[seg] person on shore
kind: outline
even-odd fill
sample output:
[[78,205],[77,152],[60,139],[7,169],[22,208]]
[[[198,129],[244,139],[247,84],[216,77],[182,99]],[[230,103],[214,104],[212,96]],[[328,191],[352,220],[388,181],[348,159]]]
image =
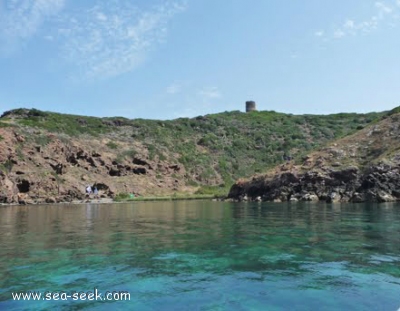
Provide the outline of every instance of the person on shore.
[[96,198],[98,198],[98,190],[96,186],[95,186],[93,191],[95,199]]
[[87,196],[91,196],[90,195],[92,191],[91,187],[92,186],[88,185],[87,184],[86,191]]

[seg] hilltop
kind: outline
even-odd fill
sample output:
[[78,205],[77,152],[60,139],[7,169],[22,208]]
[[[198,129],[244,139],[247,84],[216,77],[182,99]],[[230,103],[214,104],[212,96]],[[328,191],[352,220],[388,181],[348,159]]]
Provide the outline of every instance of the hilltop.
[[400,199],[400,117],[399,108],[395,108],[380,120],[353,134],[330,143],[326,146],[309,154],[297,162],[290,161],[274,168],[264,174],[260,174],[247,179],[238,180],[230,190],[229,197],[238,200],[273,201],[299,201],[354,202],[361,202],[370,201],[379,202],[396,201]]
[[103,197],[123,197],[130,193],[138,195],[169,195],[179,193],[226,194],[236,179],[263,172],[281,163],[284,154],[297,158],[333,140],[353,133],[382,118],[386,112],[364,114],[346,113],[327,115],[294,115],[268,111],[245,113],[235,111],[189,118],[164,121],[136,119],[132,120],[121,117],[100,118],[65,114],[23,108],[4,112],[0,119],[0,203],[24,203],[69,201],[83,197],[85,184],[97,185]]

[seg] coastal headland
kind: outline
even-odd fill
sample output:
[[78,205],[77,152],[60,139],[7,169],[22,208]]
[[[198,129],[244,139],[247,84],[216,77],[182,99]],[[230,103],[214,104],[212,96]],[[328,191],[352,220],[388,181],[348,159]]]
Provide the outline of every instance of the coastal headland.
[[[379,183],[366,184],[360,176],[365,176],[367,167],[371,167],[373,176],[388,174],[392,176],[397,165],[396,150],[396,111],[363,114],[349,113],[326,115],[295,115],[269,111],[253,111],[246,113],[234,111],[217,114],[163,121],[136,119],[131,120],[121,117],[100,118],[65,114],[22,108],[4,112],[0,119],[0,204],[31,204],[85,201],[85,188],[88,184],[99,189],[99,199],[115,200],[133,197],[207,197],[228,195],[235,200],[275,200],[314,199],[313,193],[320,199],[328,198],[315,190],[305,193],[306,188],[320,180],[333,189],[329,195],[338,194],[341,200],[351,195],[347,187],[357,188],[360,183],[371,189]],[[299,193],[272,186],[264,187],[264,180],[274,180],[273,184],[286,185],[285,178],[292,184],[298,183]],[[380,197],[398,198],[391,185]],[[387,177],[381,184],[395,183],[398,177]],[[357,192],[353,191],[351,197],[354,202]],[[370,197],[361,193],[360,200]]]

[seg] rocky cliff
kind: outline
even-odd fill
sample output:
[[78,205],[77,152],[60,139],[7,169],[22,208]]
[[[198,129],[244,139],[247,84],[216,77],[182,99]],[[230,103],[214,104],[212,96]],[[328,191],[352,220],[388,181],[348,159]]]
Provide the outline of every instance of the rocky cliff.
[[83,199],[86,185],[96,185],[102,197],[112,198],[126,194],[147,195],[162,195],[201,193],[218,191],[226,194],[230,186],[236,178],[251,175],[282,162],[282,153],[296,155],[314,148],[340,135],[351,133],[381,117],[385,113],[355,114],[339,114],[326,116],[290,115],[270,111],[246,113],[232,112],[166,121],[148,120],[130,120],[122,117],[100,118],[60,114],[32,109],[17,109],[3,113],[0,119],[0,203],[33,203],[71,201]]
[[289,161],[271,170],[265,174],[255,176],[249,179],[238,180],[230,189],[229,198],[241,201],[251,200],[256,201],[299,201],[354,202],[374,201],[379,202],[396,201],[400,199],[400,116],[395,110],[380,121],[369,126],[351,135],[336,141],[305,157],[298,163]]
[[39,131],[33,131],[31,135],[37,135],[48,141],[44,147],[13,130],[0,128],[0,134],[3,138],[0,142],[0,162],[2,166],[0,172],[0,203],[33,203],[70,201],[84,198],[84,192],[86,185],[97,186],[102,197],[115,197],[118,193],[147,194],[162,194],[188,190],[178,176],[186,174],[183,165],[172,164],[158,159],[150,160],[146,157],[146,151],[116,161],[114,154],[109,152],[105,146],[108,139],[95,140],[88,138],[82,138],[69,141],[61,139],[56,135]]

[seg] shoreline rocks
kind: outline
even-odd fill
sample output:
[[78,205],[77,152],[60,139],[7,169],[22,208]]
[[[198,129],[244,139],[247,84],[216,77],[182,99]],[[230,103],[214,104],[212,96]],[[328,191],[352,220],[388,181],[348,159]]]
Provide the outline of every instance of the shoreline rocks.
[[365,202],[391,202],[400,200],[400,170],[399,166],[395,166],[383,164],[378,164],[361,171],[357,166],[352,166],[339,170],[325,168],[324,170],[313,170],[300,174],[289,172],[284,172],[271,176],[259,176],[247,181],[238,181],[231,187],[228,198],[238,201],[264,201],[279,202],[310,201],[315,202],[319,201],[328,202],[352,202],[356,203]]

